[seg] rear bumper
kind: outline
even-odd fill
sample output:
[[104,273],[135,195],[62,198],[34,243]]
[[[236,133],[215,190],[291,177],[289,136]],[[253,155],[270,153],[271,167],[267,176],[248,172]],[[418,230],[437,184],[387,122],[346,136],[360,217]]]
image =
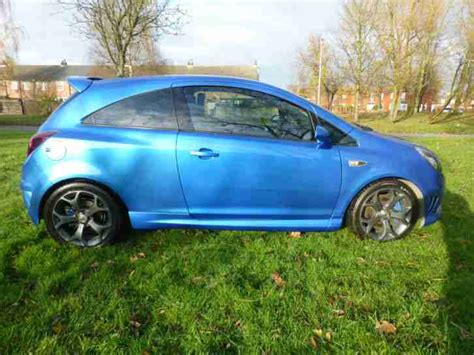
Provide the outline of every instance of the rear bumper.
[[23,201],[24,205],[28,212],[28,213],[34,224],[38,224],[39,222],[39,217],[38,213],[37,208],[34,207],[33,194],[33,187],[29,184],[28,184],[26,180],[22,179],[21,182],[20,187],[22,194]]

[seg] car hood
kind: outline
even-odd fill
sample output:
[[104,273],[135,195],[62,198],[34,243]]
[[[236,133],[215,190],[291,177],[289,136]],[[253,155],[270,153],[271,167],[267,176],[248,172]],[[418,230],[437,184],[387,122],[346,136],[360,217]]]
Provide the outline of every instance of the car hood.
[[418,145],[416,144],[411,142],[399,136],[398,136],[387,134],[382,133],[374,131],[363,131],[364,134],[380,140],[382,140],[401,145],[410,147],[414,147]]

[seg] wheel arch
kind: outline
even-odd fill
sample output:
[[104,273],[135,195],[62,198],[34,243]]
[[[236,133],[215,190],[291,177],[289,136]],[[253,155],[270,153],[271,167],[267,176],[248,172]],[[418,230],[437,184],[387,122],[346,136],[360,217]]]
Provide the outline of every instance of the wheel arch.
[[43,195],[40,202],[39,206],[38,213],[39,220],[43,219],[43,210],[46,202],[51,194],[57,189],[68,184],[73,183],[87,183],[99,187],[103,189],[111,195],[114,200],[118,203],[123,210],[129,220],[128,212],[128,208],[122,199],[112,188],[105,184],[96,180],[88,178],[70,178],[63,180],[59,181],[49,187]]
[[356,193],[352,197],[344,208],[343,221],[343,226],[347,226],[348,213],[352,204],[357,198],[360,194],[363,191],[369,186],[384,180],[398,180],[404,184],[413,192],[417,199],[418,205],[418,222],[423,226],[425,222],[424,199],[423,194],[421,190],[416,184],[409,180],[405,178],[397,176],[388,176],[384,177],[377,178],[367,183],[358,189]]

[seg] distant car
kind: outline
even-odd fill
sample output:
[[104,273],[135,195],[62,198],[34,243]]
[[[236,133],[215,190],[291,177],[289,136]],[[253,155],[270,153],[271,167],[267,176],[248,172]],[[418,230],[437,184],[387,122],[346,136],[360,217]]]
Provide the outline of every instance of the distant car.
[[59,241],[83,247],[99,246],[113,241],[128,224],[137,229],[186,228],[298,231],[333,231],[348,225],[358,236],[384,241],[400,238],[408,234],[420,219],[423,226],[434,222],[440,218],[444,181],[439,160],[434,153],[422,147],[360,128],[345,121],[304,99],[270,85],[242,79],[204,76],[161,76],[122,79],[70,78],[68,83],[78,91],[51,115],[29,142],[28,156],[24,164],[21,185],[25,205],[34,223],[43,219],[50,234]]

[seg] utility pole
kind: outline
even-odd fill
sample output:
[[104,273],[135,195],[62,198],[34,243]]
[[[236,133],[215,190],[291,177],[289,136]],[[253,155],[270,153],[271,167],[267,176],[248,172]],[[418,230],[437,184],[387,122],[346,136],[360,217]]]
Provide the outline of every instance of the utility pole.
[[321,87],[322,67],[322,59],[323,45],[323,41],[324,41],[322,37],[320,37],[319,42],[320,42],[319,57],[319,67],[318,80],[317,99],[317,104],[320,105],[321,95]]

